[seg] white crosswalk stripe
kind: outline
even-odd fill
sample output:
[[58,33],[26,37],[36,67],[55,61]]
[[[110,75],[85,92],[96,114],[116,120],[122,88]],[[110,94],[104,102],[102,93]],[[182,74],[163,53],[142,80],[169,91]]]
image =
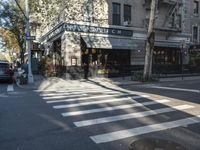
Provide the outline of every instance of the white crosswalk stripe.
[[40,96],[45,97],[58,96],[75,96],[78,95],[76,96],[81,95],[89,95],[85,93],[42,93],[44,94],[40,94]]
[[140,103],[130,104],[126,105],[122,105],[111,107],[107,107],[95,109],[87,110],[80,111],[76,111],[64,113],[62,113],[62,116],[66,117],[69,116],[74,116],[87,114],[101,112],[116,110],[122,109],[133,108],[133,107],[146,106],[161,103],[159,104],[164,103],[170,102],[170,100],[162,99],[164,100],[157,100],[148,102]]
[[[69,93],[59,93],[47,94],[49,93],[45,94],[40,94],[40,96],[44,97],[42,98],[47,100],[50,99],[64,98],[67,97],[65,98],[75,97],[85,96],[89,96],[89,94],[94,94],[98,92],[93,92],[95,91],[91,92],[83,92]],[[109,91],[107,92],[102,92],[100,93],[99,91],[100,94],[115,95],[119,94],[123,94],[124,93],[116,92]],[[96,95],[98,95],[97,93]]]
[[68,95],[72,95],[87,94],[99,93],[102,94],[120,94],[121,93],[122,94],[124,92],[114,91],[86,91],[82,92],[64,92],[60,93],[62,92],[56,93],[42,93],[39,95],[44,96],[48,96],[46,97],[51,96],[57,96]]
[[[71,98],[83,96],[87,96],[89,94],[77,94],[73,95],[59,95],[53,96],[43,97],[43,99],[47,100],[56,99],[69,98]],[[48,101],[50,102],[46,102],[49,103],[58,102],[60,101]]]
[[57,91],[53,93],[48,93],[52,91],[46,92],[41,93],[41,96],[55,95],[58,94],[78,94],[93,93],[113,93],[114,94],[123,93],[119,91],[105,90],[106,89],[102,90],[99,89],[97,90],[98,89],[94,90],[84,89],[84,92],[83,90],[81,91],[76,90],[78,91]]
[[174,121],[167,122],[156,124],[139,127],[135,128],[129,129],[113,132],[103,134],[92,136],[89,137],[94,141],[94,142],[99,144],[100,143],[104,143],[118,140],[126,138],[140,135],[153,132],[169,129],[170,129],[182,126],[198,123],[200,123],[200,115],[196,115],[198,116],[182,119]]
[[[71,99],[58,100],[54,100],[53,102],[53,100],[49,101],[47,101],[47,103],[51,103],[64,102],[78,101],[82,101],[87,100],[101,98],[113,98],[111,97],[116,98],[114,96],[116,95],[109,95],[103,94],[105,95],[101,95],[88,97],[75,98]],[[132,96],[129,94],[120,94],[116,96],[119,96],[120,99],[120,96]],[[149,97],[147,95],[143,95],[142,97]],[[54,97],[49,99],[53,99],[54,98],[55,99],[58,97]],[[48,97],[44,99],[48,99],[50,98]],[[133,97],[134,99],[134,96]]]
[[[97,128],[108,125],[112,123],[117,125],[122,123],[141,119],[136,119],[138,118],[145,119],[149,117],[152,119],[157,116],[161,117],[162,115],[167,113],[169,116],[175,112],[179,112],[190,111],[190,109],[195,109],[197,105],[186,104],[182,105],[179,103],[173,103],[173,101],[169,99],[160,99],[153,97],[149,94],[136,94],[136,92],[123,92],[101,88],[97,89],[74,89],[63,91],[57,91],[53,93],[48,91],[40,93],[43,98],[47,104],[52,105],[53,109],[58,109],[71,108],[67,111],[60,114],[64,117],[73,117],[69,119],[75,118],[75,121],[71,122],[77,127],[88,127]],[[152,121],[153,123],[146,125],[138,127],[133,127],[126,129],[126,126],[117,130],[113,131],[107,130],[105,132],[97,130],[94,134],[88,137],[97,144],[110,142],[115,141],[148,133],[164,130],[197,123],[200,123],[200,114],[196,115],[197,116],[186,118],[180,118],[173,121],[173,116],[166,122],[160,122],[157,120]],[[140,109],[151,105],[152,107],[142,111]],[[145,101],[141,101],[136,99],[146,99]],[[162,108],[158,108],[159,105],[163,105]],[[66,104],[58,104],[62,102]],[[113,116],[112,111],[115,111]],[[153,105],[157,105],[156,107],[152,106]],[[131,104],[127,104],[128,101]],[[86,107],[79,107],[84,106]]]
[[114,91],[110,89],[100,88],[94,88],[96,89],[92,88],[86,88],[83,90],[84,89],[75,88],[71,88],[67,89],[65,88],[61,90],[60,88],[58,91],[47,89],[49,90],[35,90],[33,91],[45,93],[49,93],[53,92],[56,93],[71,92],[77,92],[92,91]]
[[[50,101],[47,101],[47,103],[51,103],[64,102],[76,101],[80,100],[78,101],[83,100],[85,100],[99,98],[104,98],[113,97],[113,95],[100,95],[96,96],[88,97],[83,97],[71,99],[59,100],[52,101],[54,100]],[[42,99],[46,99],[49,100],[52,99],[56,99],[60,97],[55,96],[53,97],[47,97]],[[64,98],[66,97],[61,97]]]
[[116,98],[105,100],[98,101],[86,102],[74,104],[60,105],[54,106],[52,107],[56,109],[67,108],[74,107],[83,106],[96,104],[107,103],[115,102],[120,101],[129,101],[137,103],[136,102],[134,99],[142,98],[148,96],[146,95],[142,95],[140,96],[134,96],[131,98],[127,97],[123,98]]
[[14,90],[13,84],[9,84],[11,85],[8,85],[7,90],[7,92],[13,92]]
[[182,110],[192,108],[194,107],[190,105],[181,105],[179,106],[172,107],[168,108],[165,108],[153,110],[141,112],[136,113],[132,113],[123,115],[119,115],[110,117],[100,118],[88,120],[76,122],[73,123],[78,127],[80,127],[92,125],[105,123],[117,121],[123,120],[136,118],[148,116],[164,113],[168,112],[172,112],[178,110]]

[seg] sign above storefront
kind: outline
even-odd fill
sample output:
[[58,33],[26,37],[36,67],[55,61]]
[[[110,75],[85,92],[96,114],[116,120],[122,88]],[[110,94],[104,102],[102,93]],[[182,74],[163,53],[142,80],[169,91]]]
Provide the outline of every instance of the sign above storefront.
[[76,32],[88,33],[105,34],[109,35],[124,36],[129,37],[133,36],[133,32],[132,30],[128,30],[113,28],[109,28],[93,26],[84,25],[76,24],[63,23],[58,26],[57,26],[52,30],[42,37],[42,42],[44,39],[49,40],[56,36],[65,31]]
[[79,32],[91,33],[104,34],[114,35],[123,36],[129,36],[129,37],[133,35],[133,31],[129,30],[125,30],[113,28],[106,28],[102,27],[88,26],[84,25],[72,24],[67,24],[67,22],[64,26],[64,27],[66,31]]

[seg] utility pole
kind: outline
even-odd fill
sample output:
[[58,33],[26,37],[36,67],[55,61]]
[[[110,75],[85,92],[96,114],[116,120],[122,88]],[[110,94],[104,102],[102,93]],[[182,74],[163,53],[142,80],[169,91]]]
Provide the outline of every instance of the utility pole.
[[154,29],[155,21],[155,16],[157,4],[157,0],[151,0],[151,6],[150,17],[148,29],[146,44],[146,48],[145,61],[144,68],[143,79],[146,80],[151,80],[152,76],[152,60],[154,47],[155,33]]
[[27,38],[28,37],[30,37],[30,28],[29,17],[29,13],[28,0],[25,0],[26,14],[26,40],[27,45],[26,49],[27,47],[28,57],[28,83],[32,83],[34,82],[31,66],[31,54],[30,43],[30,39]]

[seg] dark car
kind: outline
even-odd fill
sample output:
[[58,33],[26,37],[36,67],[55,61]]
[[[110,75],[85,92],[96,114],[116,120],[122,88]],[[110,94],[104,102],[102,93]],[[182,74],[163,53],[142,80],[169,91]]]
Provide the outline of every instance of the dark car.
[[4,61],[0,61],[0,81],[7,81],[11,83],[13,80],[13,71],[10,67],[10,64],[9,63]]

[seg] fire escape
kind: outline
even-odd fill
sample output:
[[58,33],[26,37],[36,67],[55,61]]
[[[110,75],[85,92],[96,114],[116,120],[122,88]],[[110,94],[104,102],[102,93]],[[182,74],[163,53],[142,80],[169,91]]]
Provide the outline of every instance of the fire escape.
[[[162,23],[156,23],[158,24],[155,29],[158,30],[165,31],[169,31],[180,32],[182,27],[181,25],[182,23],[182,0],[158,0],[157,11],[156,15],[156,19]],[[145,17],[144,23],[147,25],[149,21],[150,8],[151,0],[145,0],[145,2],[143,6],[145,7],[147,14],[146,19]],[[160,12],[165,11],[167,12],[163,15],[161,14],[164,14]],[[163,16],[158,16],[158,15],[162,15]]]

